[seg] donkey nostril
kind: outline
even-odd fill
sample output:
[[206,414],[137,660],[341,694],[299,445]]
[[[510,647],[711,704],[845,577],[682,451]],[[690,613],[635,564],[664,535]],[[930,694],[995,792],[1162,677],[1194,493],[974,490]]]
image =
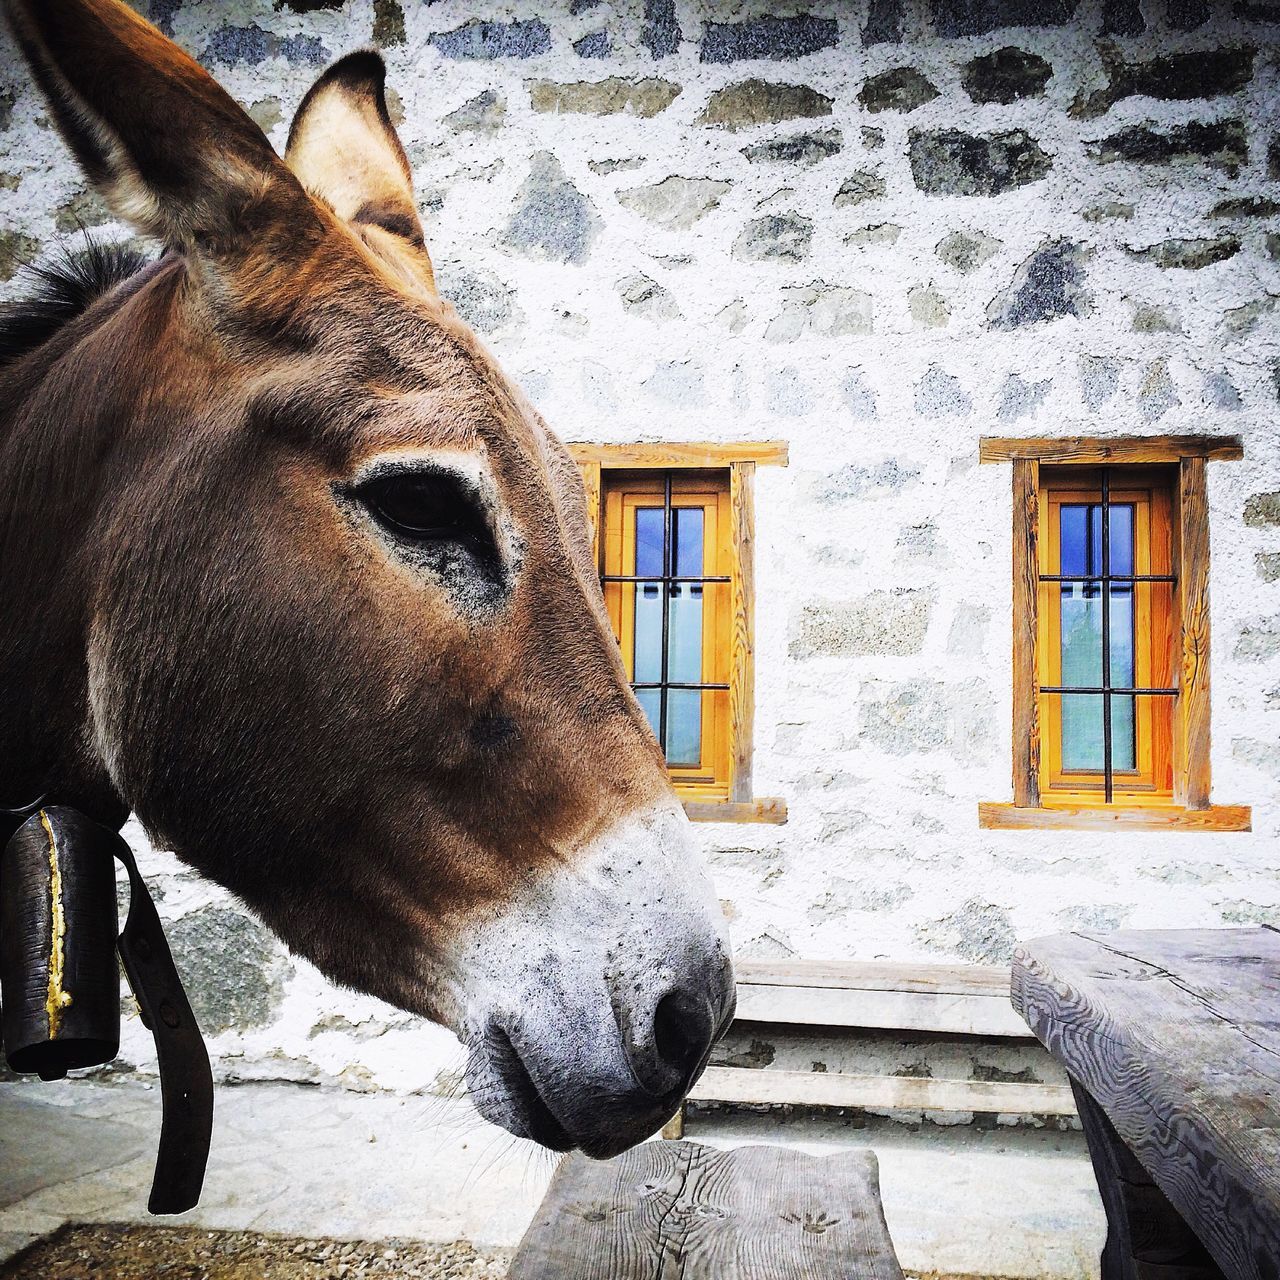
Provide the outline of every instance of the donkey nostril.
[[670,993],[659,1002],[654,1014],[654,1043],[658,1058],[678,1075],[683,1086],[700,1064],[711,1040],[711,1021],[704,1001],[694,999],[680,991]]

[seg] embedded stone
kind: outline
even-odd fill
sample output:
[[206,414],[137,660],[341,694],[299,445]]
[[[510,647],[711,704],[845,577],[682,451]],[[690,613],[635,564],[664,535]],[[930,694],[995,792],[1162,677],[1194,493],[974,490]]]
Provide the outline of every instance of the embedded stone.
[[863,46],[868,47],[883,43],[900,43],[903,37],[903,0],[870,0],[866,22],[862,29],[861,40]]
[[655,60],[667,57],[677,50],[681,41],[682,33],[675,11],[674,0],[644,0],[644,19],[641,30],[641,41]]
[[1142,33],[1147,27],[1141,11],[1139,0],[1103,0],[1103,35],[1135,36]]
[[577,16],[599,6],[604,0],[570,0],[569,5],[569,13],[573,16]]
[[961,84],[972,101],[981,104],[991,103],[1008,104],[1021,99],[1043,96],[1046,84],[1053,74],[1051,64],[1042,57],[1007,45],[992,53],[972,58],[965,66],[961,76]]
[[1268,177],[1274,180],[1280,179],[1280,135],[1270,141],[1267,151],[1267,169]]
[[833,337],[870,334],[873,328],[873,303],[871,294],[851,287],[829,285],[819,281],[807,285],[786,287],[780,291],[781,309],[768,326],[764,337],[771,341],[792,341],[803,336]]
[[1234,339],[1245,337],[1255,330],[1260,320],[1271,315],[1280,300],[1273,296],[1267,296],[1229,309],[1225,312],[1223,325],[1228,337]]
[[1166,20],[1173,29],[1185,31],[1191,30],[1201,25],[1208,19],[1210,11],[1210,0],[1166,0]]
[[1252,21],[1273,24],[1280,24],[1280,3],[1275,0],[1236,0],[1234,7],[1235,16],[1246,21]]
[[287,9],[293,12],[302,14],[323,11],[335,11],[341,9],[346,0],[275,0],[274,6],[277,11]]
[[694,179],[672,175],[657,183],[620,192],[617,198],[622,205],[660,226],[675,230],[688,230],[696,222],[720,204],[721,199],[732,187],[731,182],[704,178]]
[[1102,52],[1108,83],[1103,89],[1078,95],[1067,114],[1080,119],[1094,118],[1105,113],[1117,102],[1127,97],[1144,96],[1169,101],[1182,101],[1220,97],[1238,92],[1251,81],[1256,50],[1251,47],[1239,46],[1161,56],[1144,62],[1131,63],[1123,61],[1112,47],[1103,45]]
[[1080,356],[1079,367],[1082,398],[1091,410],[1097,410],[1117,391],[1119,370],[1115,363],[1107,358],[1085,354]]
[[1238,390],[1228,375],[1220,370],[1206,374],[1203,385],[1203,400],[1208,407],[1230,412],[1239,411],[1242,407],[1242,400]]
[[930,80],[917,70],[910,67],[899,67],[884,72],[868,79],[857,95],[859,103],[869,112],[876,113],[891,110],[907,113],[938,97],[939,91]]
[[1130,126],[1101,139],[1087,143],[1094,157],[1104,164],[1121,161],[1161,165],[1205,164],[1235,177],[1248,158],[1247,139],[1243,123],[1237,119],[1209,123],[1195,122],[1173,127],[1164,132],[1143,126]]
[[247,65],[256,66],[272,58],[280,57],[291,63],[318,66],[330,61],[330,53],[317,37],[298,35],[282,37],[266,31],[255,23],[244,27],[224,26],[213,32],[206,44],[201,57],[202,63],[214,62],[229,66]]
[[611,52],[611,39],[609,33],[603,29],[583,36],[573,44],[574,51],[580,57],[586,59],[599,59],[608,57]]
[[937,949],[953,952],[962,959],[974,964],[1007,965],[1019,939],[1005,908],[972,897],[959,908],[933,923],[919,926],[918,935],[923,943]]
[[1267,233],[1264,237],[1264,246],[1267,254],[1271,259],[1280,261],[1280,233]]
[[285,985],[295,971],[284,948],[267,929],[242,910],[221,906],[209,906],[185,915],[167,928],[168,942],[201,1030],[207,1035],[246,1030],[269,1023],[282,1004]]
[[382,48],[387,48],[404,44],[406,40],[405,20],[402,7],[398,0],[374,0],[373,10],[374,18],[372,37],[375,44]]
[[932,418],[965,417],[972,411],[972,402],[964,391],[958,378],[945,372],[936,366],[930,366],[915,389],[915,410],[921,417]]
[[1271,582],[1280,581],[1280,552],[1257,552],[1255,556],[1255,567],[1260,578],[1265,582]]
[[604,175],[620,171],[629,171],[643,167],[646,162],[645,157],[629,157],[588,161],[588,168],[594,173]]
[[988,759],[994,727],[993,712],[997,704],[987,683],[977,678],[964,681],[917,678],[898,683],[867,681],[859,688],[857,740],[873,745],[894,756],[948,750],[959,762]]
[[944,237],[935,247],[935,253],[945,264],[954,268],[962,274],[969,274],[994,256],[1003,246],[1002,242],[982,232],[969,232],[955,231]]
[[765,261],[802,262],[808,255],[813,228],[811,220],[797,214],[767,215],[749,221],[735,240],[732,251],[734,257],[746,261]]
[[950,317],[950,308],[945,298],[931,284],[915,286],[908,290],[908,309],[915,329],[928,329],[945,327]]
[[793,623],[789,657],[800,659],[817,656],[849,657],[917,654],[922,649],[932,607],[932,594],[922,590],[901,589],[894,591],[875,591],[852,601],[815,602],[805,605]]
[[1224,199],[1214,205],[1209,214],[1210,218],[1227,219],[1250,218],[1266,218],[1280,213],[1280,202],[1269,197],[1255,196]]
[[844,180],[833,198],[833,205],[837,207],[854,206],[884,196],[886,192],[886,184],[883,178],[869,171],[857,171]]
[[967,134],[957,130],[910,131],[908,151],[912,175],[917,187],[928,194],[991,196],[1041,180],[1052,168],[1052,159],[1029,134],[1019,129],[982,136]]
[[1232,653],[1235,659],[1245,661],[1263,661],[1280,655],[1280,620],[1273,618],[1267,618],[1241,627]]
[[809,167],[839,153],[842,148],[842,136],[839,130],[828,129],[822,131],[792,135],[787,137],[760,142],[742,149],[742,154],[752,163],[768,162],[786,163],[804,167]]
[[884,497],[900,490],[920,475],[918,468],[903,465],[896,457],[876,464],[847,464],[815,482],[812,497],[819,505],[839,505],[851,500],[860,501],[865,498]]
[[686,360],[660,363],[642,385],[655,398],[667,404],[677,407],[696,407],[704,402],[704,374],[701,366],[695,362]]
[[826,117],[832,113],[833,100],[806,85],[780,84],[758,79],[751,79],[726,86],[712,94],[705,109],[698,118],[697,123],[725,127],[731,131],[766,123],[779,123],[788,119]]
[[992,300],[985,312],[992,328],[1007,329],[1022,327],[1067,316],[1083,317],[1090,308],[1091,298],[1085,288],[1085,265],[1092,253],[1082,245],[1065,239],[1045,242],[1020,265],[1009,288]]
[[170,37],[174,36],[173,25],[173,19],[181,8],[184,0],[150,0],[148,15],[157,28]]
[[9,128],[12,122],[12,117],[16,99],[13,91],[6,89],[0,91],[0,130],[5,130]]
[[1097,206],[1094,206],[1082,211],[1081,216],[1084,221],[1094,223],[1115,219],[1124,220],[1131,220],[1134,214],[1135,207],[1132,203],[1109,201]]
[[13,191],[20,187],[22,180],[22,175],[19,173],[0,170],[0,189]]
[[1211,239],[1171,239],[1140,249],[1127,249],[1130,256],[1149,262],[1166,269],[1188,269],[1197,270],[1233,257],[1240,250],[1241,244],[1237,236],[1229,235]]
[[841,399],[851,417],[856,421],[868,421],[877,417],[877,403],[875,393],[867,384],[861,368],[854,368],[849,370],[841,386]]
[[987,635],[992,612],[988,606],[964,602],[958,606],[948,633],[946,648],[949,656],[965,658],[980,658],[985,651]]
[[537,20],[514,20],[506,23],[473,20],[451,31],[435,33],[429,37],[430,44],[447,59],[464,61],[506,58],[525,59],[549,52],[551,45],[550,31],[544,22]]
[[503,236],[504,243],[515,251],[529,257],[566,263],[583,263],[602,225],[593,204],[568,180],[555,156],[546,151],[533,154],[529,176],[520,189],[517,206],[510,219]]
[[453,304],[460,317],[478,333],[493,334],[523,320],[515,302],[515,291],[490,272],[469,269],[448,261],[436,264],[435,276],[439,293]]
[[114,216],[96,192],[89,190],[82,190],[57,209],[54,214],[54,225],[59,232],[70,233],[87,228],[100,226],[113,221]]
[[279,98],[270,97],[256,101],[247,108],[248,115],[268,135],[283,118],[283,107]]
[[838,23],[833,19],[824,19],[803,14],[790,17],[764,16],[736,23],[705,22],[700,58],[703,63],[721,64],[753,59],[791,60],[837,45]]
[[1045,402],[1052,385],[1050,378],[1028,383],[1016,374],[1009,374],[1002,388],[997,415],[1001,421],[1014,421],[1030,416]]
[[1128,300],[1133,309],[1133,315],[1131,327],[1134,332],[1147,333],[1182,333],[1181,322],[1172,313],[1157,305],[1138,301]]
[[491,132],[502,126],[506,113],[506,102],[504,96],[496,90],[489,89],[483,91],[444,117],[444,123],[459,132],[475,131],[482,132]]
[[894,244],[900,237],[903,228],[895,224],[885,223],[866,225],[844,235],[844,242],[847,246],[856,247]]
[[863,147],[868,150],[877,150],[883,147],[885,140],[885,135],[883,129],[867,126],[863,126],[860,131]]
[[1019,26],[1034,27],[1063,26],[1073,17],[1078,0],[931,0],[936,35],[947,38],[987,34],[999,28]]
[[624,310],[647,316],[653,319],[667,319],[680,318],[680,310],[672,293],[660,284],[642,273],[636,273],[619,280],[615,286],[622,300]]
[[1280,492],[1272,491],[1258,493],[1250,496],[1246,501],[1243,512],[1243,519],[1246,526],[1256,528],[1280,525]]
[[751,319],[750,311],[742,299],[736,299],[721,309],[713,319],[713,323],[733,335],[739,334],[745,330]]
[[566,113],[596,115],[628,114],[642,118],[650,118],[666,109],[682,91],[682,87],[670,81],[654,78],[635,80],[613,77],[602,80],[568,83],[540,80],[529,82],[531,106],[536,113]]
[[1181,403],[1169,372],[1167,360],[1159,359],[1152,362],[1144,375],[1138,394],[1138,405],[1142,418],[1150,422],[1156,421],[1170,409]]
[[814,406],[814,398],[807,382],[799,370],[793,367],[783,367],[769,372],[766,382],[766,404],[770,412],[783,417],[801,417],[811,412]]
[[34,261],[40,251],[40,242],[35,238],[22,232],[7,230],[0,230],[0,282],[8,282],[24,266]]

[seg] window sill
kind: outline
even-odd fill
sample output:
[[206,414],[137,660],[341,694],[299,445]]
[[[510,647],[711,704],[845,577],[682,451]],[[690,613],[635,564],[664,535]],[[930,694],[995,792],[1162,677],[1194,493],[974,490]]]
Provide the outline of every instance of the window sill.
[[1100,831],[1105,830],[1150,830],[1244,832],[1251,831],[1251,807],[1239,805],[1215,805],[1203,810],[1191,810],[1173,805],[1118,807],[1091,806],[1039,808],[1019,807],[1009,803],[979,802],[979,827],[990,830],[1051,829]]
[[694,822],[737,823],[748,823],[782,825],[788,821],[786,800],[776,798],[761,798],[745,802],[684,800],[683,806],[689,819]]

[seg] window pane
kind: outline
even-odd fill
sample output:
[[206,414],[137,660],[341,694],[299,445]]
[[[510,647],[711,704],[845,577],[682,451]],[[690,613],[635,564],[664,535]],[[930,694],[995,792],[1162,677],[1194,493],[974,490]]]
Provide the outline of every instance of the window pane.
[[[1063,695],[1061,701],[1062,735],[1062,768],[1067,771],[1102,772],[1104,768],[1103,701],[1101,694]],[[1130,696],[1112,696],[1112,772],[1134,770],[1134,698]]]
[[[1102,504],[1064,504],[1060,509],[1060,573],[1069,576],[1102,576]],[[1134,505],[1128,503],[1114,504],[1110,504],[1110,570],[1112,574],[1128,575],[1133,573]]]
[[636,509],[636,558],[635,575],[644,577],[664,575],[664,513],[661,507],[645,507]]
[[660,691],[656,689],[642,689],[634,691],[656,737],[660,735]]
[[668,715],[666,756],[669,766],[696,767],[701,763],[702,718],[701,712],[702,696],[701,691],[673,689],[668,692]]
[[633,588],[635,595],[635,624],[634,631],[633,680],[642,684],[661,680],[662,611],[661,583],[636,583]]
[[675,576],[698,577],[703,575],[704,515],[702,507],[674,508],[672,513],[675,548]]
[[[1111,574],[1128,575],[1134,574],[1134,506],[1130,504],[1111,504],[1109,537],[1110,541],[1110,570]],[[1099,517],[1099,546],[1101,537],[1100,522]]]
[[695,683],[702,681],[703,623],[703,586],[690,584],[672,584],[670,602],[668,664],[668,680],[677,683]]
[[1101,586],[1097,583],[1062,583],[1060,592],[1061,684],[1069,686],[1099,687],[1102,682],[1101,641]]

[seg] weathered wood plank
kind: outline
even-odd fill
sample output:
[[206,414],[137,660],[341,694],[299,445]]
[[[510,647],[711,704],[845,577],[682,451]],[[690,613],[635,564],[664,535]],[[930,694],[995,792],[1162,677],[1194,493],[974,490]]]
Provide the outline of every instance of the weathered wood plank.
[[1012,730],[1013,757],[1012,778],[1014,805],[1021,807],[1037,807],[1040,803],[1039,771],[1040,767],[1039,688],[1038,663],[1039,556],[1038,545],[1039,463],[1019,457],[1012,467],[1012,548],[1013,578],[1012,603],[1012,665],[1013,675]]
[[1213,805],[1199,810],[1172,805],[1154,805],[1142,807],[1100,806],[1022,808],[1013,803],[979,802],[979,824],[982,829],[999,830],[1034,829],[1084,830],[1145,830],[1247,832],[1251,830],[1252,807],[1244,805]]
[[829,987],[853,990],[914,992],[983,996],[1007,1001],[1010,987],[1010,969],[992,966],[872,961],[839,961],[795,959],[777,960],[735,959],[735,972],[739,982],[757,985],[819,987]]
[[1280,1272],[1280,933],[1264,928],[1190,931],[1123,931],[1107,935],[1073,934],[1035,940],[1018,949],[1013,968],[1013,1004],[1050,1051],[1099,1104],[1119,1137],[1232,1280],[1274,1280]]
[[871,990],[830,986],[756,985],[739,977],[737,985],[737,1020],[819,1026],[909,1030],[948,1034],[1033,1039],[1030,1031],[1009,1004],[1007,984],[995,994],[956,994],[927,992]]
[[747,802],[685,801],[683,807],[687,817],[694,822],[752,823],[759,824],[782,825],[788,821],[787,802],[782,798],[762,797]]
[[577,463],[594,462],[611,469],[634,469],[688,467],[722,468],[737,462],[753,462],[759,465],[788,465],[788,444],[784,441],[758,442],[706,442],[684,443],[646,442],[624,444],[568,443],[567,448]]
[[877,1162],[870,1151],[851,1151],[820,1159],[780,1147],[745,1147],[723,1152],[689,1142],[644,1144],[609,1162],[594,1162],[577,1153],[564,1159],[513,1261],[509,1280],[772,1280],[903,1280],[880,1205]]
[[753,798],[754,703],[754,611],[755,607],[754,546],[754,493],[755,461],[732,463],[730,479],[731,538],[736,566],[732,582],[732,621],[730,655],[730,801],[748,804]]
[[771,1105],[786,1104],[888,1110],[1064,1115],[1075,1115],[1075,1105],[1068,1085],[1055,1085],[774,1070],[709,1067],[689,1094],[690,1100]]
[[1209,518],[1204,458],[1185,458],[1179,468],[1180,489],[1179,538],[1177,597],[1180,617],[1180,692],[1175,709],[1175,798],[1189,810],[1207,810],[1210,805],[1210,721]]
[[1032,459],[1060,464],[1096,465],[1176,462],[1187,457],[1221,460],[1240,460],[1243,456],[1243,442],[1240,436],[1183,435],[1179,436],[1153,436],[1112,439],[1099,437],[1015,438],[985,437],[980,440],[979,458],[981,463],[997,463]]

